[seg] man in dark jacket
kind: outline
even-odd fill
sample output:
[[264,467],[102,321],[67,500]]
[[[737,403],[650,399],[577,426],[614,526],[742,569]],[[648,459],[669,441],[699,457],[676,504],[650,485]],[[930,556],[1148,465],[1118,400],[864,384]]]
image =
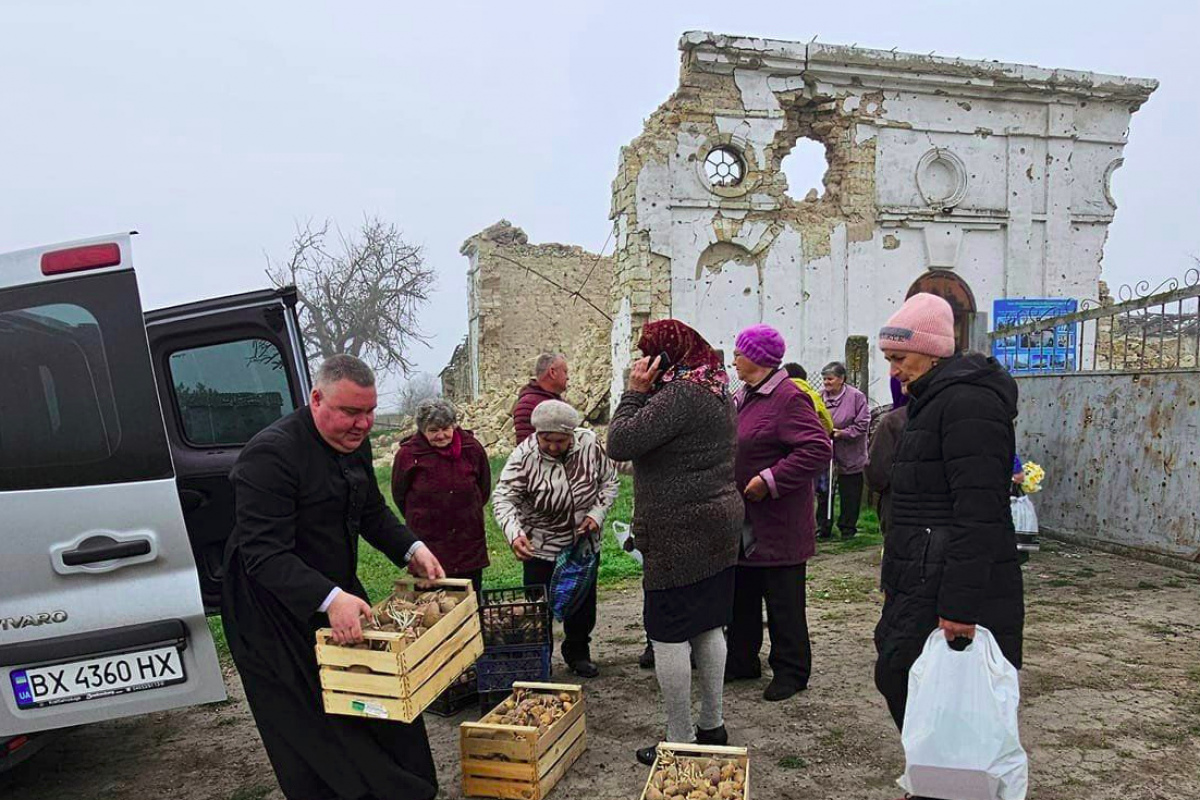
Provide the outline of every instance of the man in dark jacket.
[[1020,668],[1024,611],[1022,582],[1009,503],[1017,395],[1016,381],[993,359],[977,354],[955,355],[953,312],[945,300],[930,294],[918,294],[908,300],[880,332],[880,346],[908,396],[908,422],[898,446],[891,478],[891,521],[881,572],[886,602],[874,637],[877,649],[876,682],[898,727],[903,724],[909,670],[931,632],[940,628],[948,641],[974,638],[977,623],[991,631],[1008,661]]
[[517,446],[534,433],[531,417],[533,410],[544,400],[561,400],[568,386],[568,366],[565,356],[560,353],[543,353],[537,360],[535,367],[535,378],[521,389],[512,411]]
[[244,449],[230,476],[235,490],[235,527],[226,549],[221,621],[252,712],[284,796],[291,800],[371,797],[380,800],[429,800],[437,794],[436,774],[424,726],[419,718],[413,723],[324,714],[313,633],[320,627],[331,627],[337,644],[362,641],[361,617],[371,612],[356,571],[360,535],[392,560],[420,577],[445,577],[437,558],[388,510],[376,482],[367,435],[373,423],[376,398],[373,373],[364,363],[350,356],[332,356],[319,368],[310,403],[258,433]]

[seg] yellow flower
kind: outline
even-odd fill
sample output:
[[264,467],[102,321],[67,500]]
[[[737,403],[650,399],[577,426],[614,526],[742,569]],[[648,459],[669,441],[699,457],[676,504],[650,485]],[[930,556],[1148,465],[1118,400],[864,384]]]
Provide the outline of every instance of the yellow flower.
[[1040,491],[1040,485],[1045,476],[1044,469],[1034,462],[1026,462],[1023,466],[1024,481],[1021,485],[1023,491],[1027,494],[1032,494]]

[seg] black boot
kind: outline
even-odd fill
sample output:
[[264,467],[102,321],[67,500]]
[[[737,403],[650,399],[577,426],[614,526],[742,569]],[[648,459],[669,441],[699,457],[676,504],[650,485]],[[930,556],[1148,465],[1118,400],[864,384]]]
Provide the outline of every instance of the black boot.
[[639,749],[635,753],[637,760],[641,763],[647,766],[653,766],[656,760],[657,754],[657,746],[651,746]]
[[638,664],[641,669],[655,669],[655,656],[652,643],[647,642],[645,649],[639,658]]
[[579,677],[588,678],[594,678],[599,676],[600,672],[598,666],[588,658],[576,660],[568,663],[569,668]]
[[728,734],[724,724],[714,729],[707,730],[697,727],[696,730],[696,743],[701,745],[724,746],[728,744]]

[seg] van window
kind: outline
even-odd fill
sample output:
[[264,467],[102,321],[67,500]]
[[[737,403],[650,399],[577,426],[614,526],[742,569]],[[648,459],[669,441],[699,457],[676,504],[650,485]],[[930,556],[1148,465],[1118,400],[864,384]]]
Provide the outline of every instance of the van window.
[[88,310],[76,305],[53,304],[0,313],[0,334],[5,342],[15,339],[15,347],[3,347],[0,363],[8,385],[4,393],[5,412],[0,420],[0,464],[6,468],[56,466],[91,463],[110,457],[119,443],[120,433],[99,324]]
[[0,291],[0,461],[0,490],[34,489],[112,483],[170,477],[172,473],[132,270],[42,283]]
[[175,392],[184,438],[191,446],[243,446],[258,432],[282,416],[294,410],[281,351],[272,343],[261,338],[236,341],[176,351],[169,356],[170,379]]

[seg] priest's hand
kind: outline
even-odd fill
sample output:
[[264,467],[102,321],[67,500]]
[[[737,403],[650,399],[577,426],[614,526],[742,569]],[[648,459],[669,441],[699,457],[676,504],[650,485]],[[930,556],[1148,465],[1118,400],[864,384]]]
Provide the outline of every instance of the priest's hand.
[[340,591],[329,605],[327,613],[333,632],[334,644],[345,645],[357,643],[363,641],[361,621],[363,617],[370,617],[372,612],[370,605],[358,597],[346,591]]
[[426,546],[421,546],[413,553],[408,563],[408,569],[414,576],[430,580],[437,580],[446,578],[444,569],[432,551]]

